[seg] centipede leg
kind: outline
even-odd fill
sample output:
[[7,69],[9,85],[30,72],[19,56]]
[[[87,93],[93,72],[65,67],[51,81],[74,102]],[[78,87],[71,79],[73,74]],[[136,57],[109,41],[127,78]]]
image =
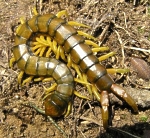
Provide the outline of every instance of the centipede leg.
[[103,125],[105,129],[108,127],[109,111],[108,113],[109,100],[107,99],[109,99],[108,92],[107,91],[103,91],[102,90],[100,99],[102,108],[101,110],[102,114]]
[[131,71],[128,69],[123,69],[117,68],[119,69],[113,68],[109,68],[111,69],[106,69],[109,74],[122,73],[127,73]]
[[92,28],[89,26],[75,21],[68,21],[68,24],[72,26],[76,26],[81,27]]
[[50,92],[55,90],[57,85],[55,82],[50,88],[48,88],[44,87],[45,93],[46,91],[46,94],[50,93]]
[[59,18],[62,16],[64,16],[68,17],[68,14],[66,10],[63,10],[59,12],[55,15]]
[[89,100],[91,99],[83,95],[81,95],[78,91],[74,91],[74,95],[75,95],[80,98],[83,99]]
[[[92,28],[89,26],[84,24],[74,21],[68,21],[68,24],[72,26],[77,26],[81,27]],[[68,14],[66,10],[63,10],[59,12],[55,15],[59,18],[62,16],[64,16],[68,17]]]
[[12,69],[14,62],[15,64],[15,58],[11,58],[9,64],[9,65]]
[[99,59],[98,57],[99,61],[102,61],[108,59],[110,57],[114,56],[115,54],[115,52],[111,52],[109,53],[99,57]]
[[134,112],[138,113],[138,109],[136,104],[132,97],[127,93],[126,92],[122,87],[116,84],[112,84],[111,89],[113,93],[122,98],[133,108]]
[[[90,40],[85,40],[85,43],[92,46],[92,51],[95,52],[101,52],[109,50],[109,47],[101,47],[97,44]],[[111,69],[107,69],[107,71],[109,74],[120,73],[126,73],[130,71],[129,69],[117,69],[113,68]],[[113,52],[109,52],[109,53],[99,57],[99,59],[98,57],[99,61],[102,61],[108,59],[108,58],[113,56],[117,53]]]
[[66,113],[63,115],[66,117],[70,115],[72,110],[72,102],[71,100],[68,104],[68,107]]
[[49,82],[53,80],[55,80],[51,77],[46,77],[48,78],[45,78],[41,81],[44,82]]
[[86,33],[81,31],[77,31],[79,35],[85,36],[86,38],[96,40],[94,41],[98,40],[94,37]]
[[43,81],[44,77],[37,77],[39,78],[34,78],[35,83],[36,82]]
[[[22,86],[26,83],[31,81],[33,78],[33,76],[31,76],[27,78],[24,80],[22,80],[24,75],[24,71],[21,71],[18,76],[18,83],[22,85]],[[10,67],[13,67],[13,65],[15,62],[15,58],[11,58],[9,64]]]
[[[26,83],[27,83],[31,82],[34,77],[35,76],[29,76],[29,77],[24,80],[23,79],[22,86]],[[18,82],[19,82],[19,81],[18,80]]]
[[101,104],[102,109],[101,107],[102,119],[104,128],[107,129],[108,125],[109,113],[108,109],[109,103],[109,96],[107,91],[102,91],[101,94],[99,93],[96,87],[92,87],[92,89],[93,93],[96,98]]

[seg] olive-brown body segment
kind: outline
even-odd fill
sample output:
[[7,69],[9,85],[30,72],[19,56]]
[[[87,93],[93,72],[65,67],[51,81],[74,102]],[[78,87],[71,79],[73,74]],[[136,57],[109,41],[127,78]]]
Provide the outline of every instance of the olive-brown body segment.
[[[30,50],[30,48],[27,44],[28,40],[32,34],[37,32],[41,33],[45,33],[51,36],[59,45],[63,46],[66,53],[70,54],[72,61],[79,66],[82,72],[86,74],[88,79],[91,83],[95,84],[98,89],[102,92],[102,97],[108,97],[108,92],[112,91],[119,96],[123,96],[119,92],[121,87],[118,87],[107,73],[106,69],[99,63],[99,61],[95,55],[93,55],[91,48],[85,43],[84,38],[77,33],[76,29],[66,23],[66,21],[60,18],[58,18],[53,14],[47,14],[45,15],[37,15],[25,23],[21,25],[16,35],[15,40],[15,45],[13,49],[13,53],[16,61],[17,61],[18,66],[21,70],[25,71],[26,74],[40,76],[52,76],[56,81],[58,83],[57,90],[47,97],[45,101],[46,111],[47,115],[55,116],[59,116],[63,114],[66,110],[68,103],[70,100],[73,93],[73,88],[74,88],[72,75],[69,69],[62,63],[54,59],[43,57],[38,57],[33,54]],[[138,111],[136,104],[132,98],[128,101],[128,97],[125,99],[127,103],[131,105],[134,111]],[[108,111],[103,110],[102,114],[104,119],[104,126],[106,129],[107,125],[108,116]],[[108,100],[103,100],[105,101],[101,101],[102,107],[108,107]],[[132,101],[132,105],[128,102]],[[124,94],[125,91],[121,92]],[[103,116],[107,116],[106,118]]]

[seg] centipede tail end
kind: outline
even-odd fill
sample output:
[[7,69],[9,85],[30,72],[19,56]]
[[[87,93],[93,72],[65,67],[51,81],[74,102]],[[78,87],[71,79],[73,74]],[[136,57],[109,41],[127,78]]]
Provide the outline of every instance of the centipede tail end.
[[131,96],[127,93],[126,92],[122,87],[116,84],[112,84],[111,89],[113,93],[122,98],[131,106],[135,113],[138,113],[138,108],[135,102]]
[[102,91],[101,94],[101,98],[100,96],[101,102],[100,100],[102,108],[101,110],[102,114],[103,126],[106,130],[108,126],[109,113],[108,110],[109,102],[108,98],[109,100],[108,92],[106,91]]

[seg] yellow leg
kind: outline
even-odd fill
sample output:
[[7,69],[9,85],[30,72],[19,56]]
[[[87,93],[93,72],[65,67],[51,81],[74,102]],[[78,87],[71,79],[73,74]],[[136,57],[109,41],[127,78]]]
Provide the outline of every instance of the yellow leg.
[[41,81],[44,82],[49,82],[53,80],[55,80],[51,77],[47,77],[49,78],[45,78]]
[[39,55],[41,57],[42,57],[46,48],[47,47],[43,47],[40,52]]
[[43,35],[39,36],[41,37],[36,37],[36,41],[41,44],[47,46],[48,44],[48,43],[45,39]]
[[79,35],[85,36],[86,38],[95,40],[96,41],[98,40],[94,37],[86,33],[81,31],[77,31]]
[[84,81],[77,78],[74,78],[74,82],[75,81],[81,84],[88,85],[93,85],[89,83]]
[[[90,89],[94,86],[92,85],[93,86],[87,85],[86,86],[86,87],[89,93],[90,93],[91,99],[93,99],[92,93],[92,89]],[[88,82],[87,79],[86,73],[85,75],[83,72],[83,81]]]
[[57,46],[57,42],[56,41],[52,41],[52,47],[51,47],[55,55],[57,54],[57,48],[58,50]]
[[105,60],[114,55],[115,55],[115,52],[111,52],[98,58],[100,60],[98,61],[102,61]]
[[87,85],[88,83],[89,84],[87,80],[87,78],[85,74],[83,73],[81,73],[81,71],[79,69],[78,65],[77,65],[71,62],[73,61],[69,58],[69,59],[68,65],[72,64],[71,65],[76,71],[79,78],[80,79],[76,78],[75,77],[75,81],[76,81],[82,84],[85,84],[85,85],[89,92],[91,96],[92,99],[92,92],[91,87],[93,86]]
[[[72,64],[72,67],[76,70],[77,73],[80,81],[79,83],[81,82],[82,85],[84,81],[85,85],[88,90],[91,96],[92,96],[92,90],[91,90],[91,86],[90,85],[87,85],[88,83],[86,75],[84,73],[82,74],[81,71],[79,70],[79,67],[76,65],[75,64]],[[86,84],[87,83],[87,84]]]
[[52,39],[48,36],[46,40],[48,44],[48,47],[49,45],[52,49]]
[[90,40],[85,40],[85,43],[88,45],[90,45],[94,47],[95,48],[99,48],[100,46],[94,42]]
[[37,77],[39,78],[34,78],[35,83],[36,82],[41,81],[45,78],[43,77]]
[[21,24],[17,27],[16,32],[17,34],[22,24],[25,23],[25,19],[26,18],[22,17],[20,19]]
[[75,95],[80,98],[83,99],[87,100],[91,100],[91,99],[85,96],[80,94],[78,91],[74,91],[74,95]]
[[[92,28],[90,26],[80,23],[79,23],[75,21],[68,21],[68,24],[72,26],[77,26],[81,27]],[[59,12],[55,15],[59,18],[62,16],[66,16],[68,19],[68,14],[66,10],[63,10]]]
[[12,69],[14,62],[15,64],[15,58],[13,58],[15,57],[11,58],[9,62],[9,65]]
[[31,81],[34,77],[35,76],[31,76],[27,78],[24,80],[22,80],[24,73],[24,71],[21,71],[18,76],[18,83],[21,84],[22,87],[25,83],[30,82],[31,82]]
[[66,15],[64,16],[68,17],[68,14],[66,10],[63,10],[59,12],[55,15],[59,18],[61,18],[59,17]]
[[64,116],[66,117],[69,116],[72,110],[72,102],[70,102],[69,101],[67,110]]
[[56,83],[52,84],[53,85],[49,88],[45,88],[47,87],[43,86],[45,91],[44,98],[43,96],[42,100],[46,100],[44,99],[47,98],[47,95],[48,97],[51,93],[52,92],[56,90],[56,88],[57,84]]
[[113,68],[111,69],[107,69],[107,71],[109,74],[122,73],[127,73],[131,71],[128,69],[117,69]]
[[24,71],[21,71],[18,76],[18,83],[21,84],[24,73]]
[[43,45],[38,43],[39,44],[37,44],[33,47],[30,49],[33,51],[35,51],[42,47],[43,47]]
[[70,55],[68,55],[68,59],[67,57],[68,61],[67,66],[70,68],[72,65],[72,61]]
[[40,48],[36,50],[34,54],[37,55],[39,55],[42,48]]
[[32,11],[34,15],[38,15],[36,8],[35,6],[32,10]]
[[77,26],[82,27],[91,28],[91,27],[81,23],[74,21],[68,21],[68,24],[72,26]]
[[67,62],[67,60],[65,54],[64,48],[62,46],[58,46],[60,47],[60,52],[59,50],[61,58],[66,62]]
[[92,90],[93,93],[97,100],[98,101],[100,102],[100,94],[97,89],[96,86],[93,85]]
[[100,47],[98,48],[92,48],[92,51],[95,52],[101,52],[109,50],[109,47]]
[[23,79],[22,86],[26,83],[27,83],[31,82],[34,77],[35,76],[31,76],[29,77],[24,80]]
[[56,59],[58,60],[60,57],[60,46],[59,46],[56,51]]
[[51,49],[50,47],[46,53],[46,57],[49,57],[51,54]]
[[50,93],[50,92],[55,90],[57,85],[55,82],[50,88],[48,88],[44,87],[45,92],[46,94]]

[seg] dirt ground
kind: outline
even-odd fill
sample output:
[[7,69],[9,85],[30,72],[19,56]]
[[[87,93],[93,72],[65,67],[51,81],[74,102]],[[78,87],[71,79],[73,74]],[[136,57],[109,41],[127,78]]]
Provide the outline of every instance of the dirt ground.
[[[140,138],[138,137],[148,138],[150,134],[150,79],[141,78],[138,76],[138,72],[148,73],[150,69],[150,2],[147,0],[138,1],[118,0],[115,1],[111,0],[105,0],[101,1],[95,0],[65,0],[61,1],[57,0],[13,0],[0,0],[0,138],[60,138],[64,137],[75,138],[117,138],[121,137]],[[17,76],[20,70],[15,67],[12,70],[9,66],[9,61],[12,56],[11,48],[14,46],[14,36],[16,27],[20,24],[20,18],[23,17],[27,19],[32,18],[31,10],[35,6],[40,14],[51,13],[49,12],[56,13],[64,9],[68,10],[70,20],[78,21],[91,26],[91,29],[84,29],[84,31],[98,38],[100,46],[107,46],[111,49],[107,52],[101,53],[103,55],[111,51],[115,51],[117,54],[101,63],[107,68],[129,68],[131,73],[125,74],[119,74],[119,73],[112,75],[115,82],[123,86],[127,91],[135,100],[139,108],[139,114],[134,114],[129,106],[114,96],[110,94],[110,109],[111,113],[110,118],[110,126],[106,132],[103,127],[101,117],[100,103],[95,100],[89,101],[75,97],[71,114],[65,118],[61,117],[55,120],[58,125],[63,129],[67,136],[63,135],[48,119],[46,116],[41,114],[31,107],[20,104],[31,101],[37,106],[44,108],[42,104],[41,96],[43,93],[43,86],[42,82],[32,82],[20,87],[17,82]],[[131,66],[130,58],[135,56],[140,58],[148,64],[148,67],[139,68],[137,72]],[[76,86],[76,89],[84,95],[88,95],[88,92],[82,86]]]

